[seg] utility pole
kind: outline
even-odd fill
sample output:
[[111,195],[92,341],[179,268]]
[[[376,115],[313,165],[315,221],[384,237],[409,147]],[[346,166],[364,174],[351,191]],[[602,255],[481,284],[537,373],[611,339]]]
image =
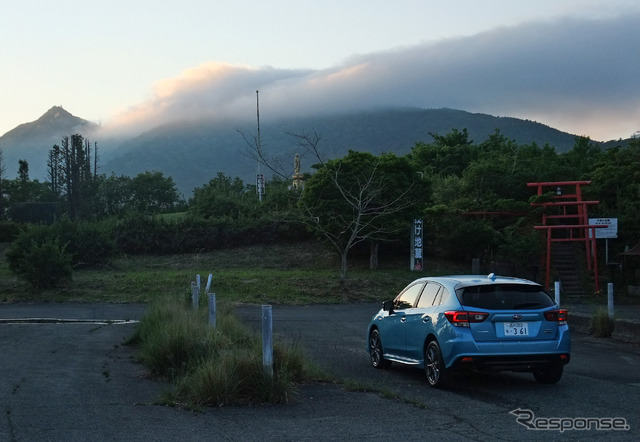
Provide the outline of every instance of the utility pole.
[[[260,203],[262,200],[262,195],[264,188],[264,177],[261,171],[260,161],[258,159],[258,167],[257,171],[256,184],[256,188]],[[258,153],[258,157],[260,158],[262,154],[261,150],[260,131],[259,101],[259,92],[260,91],[256,90],[257,117],[257,137],[256,141]]]

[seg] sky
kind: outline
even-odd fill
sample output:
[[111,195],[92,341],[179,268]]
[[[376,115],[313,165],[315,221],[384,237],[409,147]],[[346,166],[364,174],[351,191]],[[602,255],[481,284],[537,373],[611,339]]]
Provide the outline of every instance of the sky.
[[627,138],[640,129],[640,2],[633,0],[383,0],[114,0],[99,2],[80,0],[1,0],[0,13],[0,136],[22,123],[34,121],[53,106],[61,106],[74,115],[100,124],[105,133],[133,135],[174,120],[255,118],[258,89],[262,124],[278,117],[376,109],[391,106],[455,109],[531,120],[598,141]]

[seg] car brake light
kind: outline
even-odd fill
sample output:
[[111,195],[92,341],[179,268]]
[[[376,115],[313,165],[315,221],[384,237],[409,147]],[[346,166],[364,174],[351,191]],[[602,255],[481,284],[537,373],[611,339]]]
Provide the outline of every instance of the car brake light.
[[470,327],[470,323],[479,323],[484,321],[488,317],[488,313],[484,312],[478,312],[456,311],[448,311],[443,314],[452,325],[460,327]]
[[554,310],[551,310],[544,313],[544,315],[547,321],[558,322],[558,325],[566,325],[567,323],[568,314],[567,310],[563,309],[558,309]]

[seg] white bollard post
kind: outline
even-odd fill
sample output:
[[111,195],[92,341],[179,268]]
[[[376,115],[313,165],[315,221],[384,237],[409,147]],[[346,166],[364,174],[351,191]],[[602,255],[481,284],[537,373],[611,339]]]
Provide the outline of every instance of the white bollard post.
[[262,305],[262,331],[263,363],[263,371],[269,378],[273,378],[273,342],[272,309],[272,305]]
[[614,315],[614,309],[613,288],[613,283],[608,283],[608,315],[610,319],[613,319]]
[[211,286],[212,280],[212,274],[209,274],[206,287],[206,293],[208,293]]
[[557,307],[560,307],[560,282],[558,281],[556,281],[554,285],[555,297],[555,302]]
[[191,285],[192,299],[192,305],[194,309],[197,309],[199,305],[199,288],[196,282],[192,281]]
[[199,290],[201,286],[201,279],[199,274],[197,274],[196,277],[196,283]]
[[216,297],[215,293],[210,293],[208,294],[209,304],[209,325],[215,328],[216,326]]

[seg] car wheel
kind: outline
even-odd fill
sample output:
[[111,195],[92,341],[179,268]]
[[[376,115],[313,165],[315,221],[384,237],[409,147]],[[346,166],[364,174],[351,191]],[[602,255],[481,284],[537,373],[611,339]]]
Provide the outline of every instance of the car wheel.
[[550,367],[552,368],[538,370],[533,372],[534,378],[539,382],[545,384],[550,384],[557,383],[561,379],[563,372],[563,366]]
[[369,348],[371,363],[373,367],[378,368],[384,368],[389,366],[390,362],[384,359],[383,353],[383,349],[379,332],[377,329],[371,331],[369,338]]
[[438,342],[434,340],[429,342],[425,349],[424,358],[424,366],[427,380],[430,386],[438,388],[445,386],[448,380],[448,375]]

